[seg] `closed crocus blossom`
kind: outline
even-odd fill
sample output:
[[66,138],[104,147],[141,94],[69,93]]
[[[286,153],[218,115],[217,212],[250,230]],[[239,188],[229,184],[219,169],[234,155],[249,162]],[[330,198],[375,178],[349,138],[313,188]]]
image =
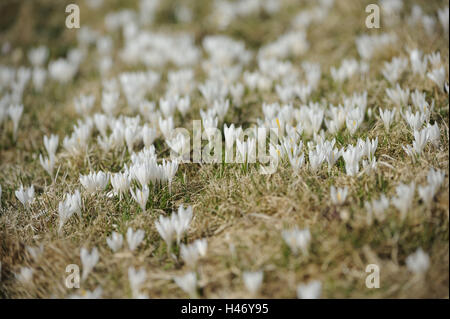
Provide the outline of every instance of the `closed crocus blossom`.
[[59,141],[59,137],[56,135],[53,134],[49,136],[51,137],[45,136],[44,135],[43,140],[45,148],[49,157],[56,157],[56,153],[58,146]]
[[19,123],[22,116],[23,110],[23,105],[11,105],[8,110],[8,113],[13,123],[13,137],[15,141],[17,138],[17,134],[19,126]]
[[142,230],[138,229],[135,233],[132,228],[129,227],[127,230],[127,239],[128,245],[130,250],[133,251],[140,245],[144,238],[145,234],[146,233]]
[[384,111],[380,108],[379,112],[380,114],[380,118],[382,119],[386,132],[389,132],[391,126],[394,121],[396,112],[395,109],[391,110],[384,110]]
[[34,185],[31,186],[26,189],[21,185],[21,187],[17,190],[15,192],[16,197],[22,204],[25,208],[29,208],[29,207],[32,202],[34,198]]
[[85,248],[81,248],[80,256],[83,268],[82,276],[82,280],[85,280],[89,274],[93,269],[97,263],[99,259],[98,249],[95,246],[90,252]]
[[137,187],[135,191],[133,191],[130,187],[130,190],[132,197],[139,205],[143,212],[144,211],[146,210],[146,206],[149,195],[149,190],[148,186],[144,186],[142,190],[138,189]]
[[122,195],[126,193],[128,191],[130,184],[131,181],[128,173],[114,173],[116,174],[111,174],[111,184],[113,188],[116,195],[120,195],[119,196],[120,201],[122,199]]
[[106,238],[107,244],[113,252],[117,252],[122,247],[123,243],[123,235],[116,232],[112,232],[111,236]]
[[196,298],[197,296],[197,276],[195,272],[189,272],[182,276],[178,276],[174,277],[174,280],[177,285],[192,298]]
[[139,298],[140,294],[140,290],[142,285],[145,281],[147,277],[147,276],[146,272],[144,268],[137,270],[133,267],[129,267],[128,270],[128,277],[133,297],[134,298]]
[[383,194],[378,200],[374,199],[370,202],[365,202],[365,208],[367,212],[367,219],[368,225],[371,225],[374,218],[379,221],[383,221],[385,218],[385,211],[389,206],[389,199]]
[[446,72],[444,67],[442,67],[438,69],[433,69],[432,71],[427,73],[428,78],[434,82],[443,92],[444,90],[444,84],[446,76]]
[[263,279],[263,271],[249,272],[247,271],[243,273],[243,279],[246,289],[254,296],[257,294],[260,289]]
[[400,211],[400,217],[403,221],[406,217],[409,209],[412,204],[413,199],[415,190],[415,183],[413,182],[408,185],[402,184],[401,184],[397,186],[396,191],[397,196],[392,198],[392,202],[395,207]]
[[172,224],[172,219],[159,215],[159,220],[155,222],[155,225],[157,230],[161,237],[165,242],[166,243],[168,252],[172,251],[171,250],[172,244],[175,239],[176,232],[175,229],[173,222]]
[[146,148],[147,147],[148,148],[152,146],[157,136],[157,132],[155,128],[149,127],[148,125],[144,125],[141,132],[143,141]]
[[53,177],[53,173],[55,162],[55,161],[54,157],[50,156],[51,157],[42,157],[42,154],[39,155],[39,160],[41,165],[44,169],[50,176],[51,177]]
[[65,195],[65,199],[58,204],[58,208],[59,224],[58,231],[61,232],[63,226],[74,213],[77,213],[81,219],[81,197],[80,193],[77,189],[73,194],[68,193]]
[[163,168],[167,179],[169,184],[169,192],[171,192],[171,187],[173,179],[178,169],[179,164],[177,160],[172,160],[174,161],[168,162],[163,161]]

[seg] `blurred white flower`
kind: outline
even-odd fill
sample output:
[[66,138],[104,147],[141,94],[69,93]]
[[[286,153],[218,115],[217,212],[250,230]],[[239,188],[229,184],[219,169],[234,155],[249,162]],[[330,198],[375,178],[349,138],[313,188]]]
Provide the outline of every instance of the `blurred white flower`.
[[101,171],[97,171],[99,172],[91,172],[87,175],[80,175],[79,180],[82,185],[88,193],[94,193],[98,191],[101,191],[105,189],[108,183],[109,179],[109,174]]
[[141,295],[140,290],[142,285],[145,281],[147,277],[147,276],[146,272],[144,268],[137,270],[133,267],[129,267],[128,270],[128,277],[130,284],[130,285],[132,292],[133,298],[137,298]]
[[144,231],[140,229],[134,232],[132,228],[130,226],[127,230],[127,234],[126,234],[128,245],[130,250],[133,251],[140,245],[144,238],[145,234],[145,232]]
[[416,183],[412,182],[408,185],[406,185],[402,183],[396,187],[396,192],[397,196],[392,198],[391,200],[393,204],[400,212],[400,216],[402,221],[406,218],[408,211],[411,206],[413,202],[414,195],[415,189],[415,184]]
[[80,252],[80,256],[83,268],[82,275],[82,280],[85,280],[97,263],[99,259],[99,256],[98,251],[96,247],[93,248],[90,253],[87,249],[83,247]]
[[34,198],[34,185],[32,185],[26,189],[25,190],[22,184],[19,189],[15,191],[15,195],[16,197],[22,204],[25,208],[29,208]]
[[107,244],[111,249],[114,252],[116,252],[122,247],[123,243],[123,235],[113,231],[111,235],[111,236],[106,238]]
[[426,253],[421,249],[423,248],[418,248],[415,253],[412,254],[407,257],[405,261],[406,263],[407,268],[412,272],[416,274],[425,274],[429,267],[430,263],[430,259],[427,253]]
[[311,240],[311,236],[310,232],[308,228],[301,230],[299,230],[296,225],[293,229],[289,230],[282,230],[282,236],[284,240],[294,254],[297,254],[300,249],[304,255],[308,255],[308,248]]
[[348,187],[341,188],[337,188],[337,189],[333,186],[330,187],[330,192],[332,203],[335,205],[342,205],[345,201],[347,197],[348,191]]
[[196,298],[197,296],[197,276],[195,272],[190,272],[182,276],[175,276],[174,279],[175,283],[185,292],[192,298]]
[[149,194],[149,189],[147,185],[145,185],[142,190],[141,190],[137,188],[136,189],[134,192],[132,188],[130,188],[130,191],[133,199],[139,204],[143,212],[146,210],[146,205],[148,200]]
[[254,272],[244,271],[243,274],[243,280],[246,288],[254,297],[258,292],[262,284],[263,280],[263,271],[258,271]]
[[433,69],[432,71],[427,73],[428,78],[432,80],[443,92],[444,90],[444,84],[446,77],[446,72],[444,67],[442,67],[438,69]]
[[319,299],[321,295],[322,288],[322,284],[321,282],[317,280],[313,280],[307,284],[299,284],[297,287],[297,298],[300,299]]
[[380,113],[380,117],[382,120],[386,131],[389,132],[390,127],[394,120],[396,111],[394,110],[396,109],[390,110],[387,109],[383,111],[380,107],[379,111]]
[[51,134],[50,137],[46,136],[43,137],[44,145],[46,150],[49,157],[56,157],[56,151],[58,147],[59,139],[58,135]]
[[50,176],[51,177],[53,177],[53,173],[55,162],[55,158],[51,156],[49,157],[42,157],[42,154],[39,155],[39,160],[41,165],[44,169]]
[[24,108],[22,104],[18,105],[11,105],[8,109],[8,114],[13,122],[13,137],[15,141],[17,139],[17,135],[19,124],[19,122],[22,116],[23,111],[23,107]]
[[207,243],[206,239],[199,239],[192,243],[193,244],[187,245],[181,244],[180,251],[181,258],[182,258],[187,265],[191,267],[195,267],[197,263],[199,258],[202,257],[206,256],[207,244]]

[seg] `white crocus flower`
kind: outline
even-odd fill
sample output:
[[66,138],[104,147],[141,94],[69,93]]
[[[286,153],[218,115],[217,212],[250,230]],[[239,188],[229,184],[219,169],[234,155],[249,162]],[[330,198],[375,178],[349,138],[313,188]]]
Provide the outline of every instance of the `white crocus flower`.
[[103,91],[102,93],[102,97],[101,106],[104,112],[109,115],[114,115],[117,111],[118,102],[120,94],[117,92],[107,91]]
[[445,176],[445,174],[444,172],[440,170],[436,170],[433,168],[431,168],[427,175],[427,180],[430,185],[433,185],[437,187],[438,188],[443,184]]
[[169,187],[169,191],[171,194],[171,187],[173,179],[178,169],[179,164],[177,160],[174,160],[170,162],[168,161],[167,163],[164,159],[162,165],[166,179],[168,180]]
[[408,211],[412,204],[414,195],[415,187],[415,183],[413,182],[412,181],[409,185],[401,184],[397,186],[396,191],[397,196],[393,198],[392,197],[392,202],[395,207],[400,211],[401,220],[405,219]]
[[184,97],[182,97],[180,98],[177,104],[177,108],[183,117],[184,117],[189,110],[191,105],[190,98],[188,95]]
[[320,298],[321,294],[322,286],[321,282],[317,280],[313,280],[315,281],[312,281],[307,284],[299,284],[297,287],[297,298],[300,299],[316,299]]
[[416,252],[408,256],[405,261],[408,269],[412,272],[416,274],[425,274],[429,267],[430,263],[430,259],[427,253],[426,253],[421,249],[423,248],[419,248]]
[[47,157],[43,157],[41,153],[39,156],[39,160],[41,165],[44,169],[50,176],[51,177],[53,177],[53,172],[55,163],[55,159],[53,156]]
[[130,226],[127,230],[127,239],[128,245],[130,250],[133,251],[140,245],[144,238],[145,234],[145,232],[144,231],[140,229],[135,232],[133,231],[131,227]]
[[59,202],[58,208],[59,222],[59,226],[58,231],[61,232],[62,228],[67,221],[74,213],[78,213],[78,214],[81,219],[81,197],[80,193],[77,189],[73,195],[69,193],[65,195],[65,200]]
[[25,190],[22,184],[21,187],[17,190],[15,191],[15,195],[16,197],[22,204],[25,208],[29,208],[29,207],[32,202],[34,198],[34,185],[33,185]]
[[181,204],[178,209],[178,213],[171,216],[173,216],[172,223],[174,224],[175,232],[176,232],[177,244],[179,244],[183,235],[188,229],[191,221],[192,221],[193,213],[192,206],[187,206],[189,207],[185,208]]
[[170,137],[173,130],[174,130],[174,126],[173,117],[170,117],[166,119],[163,119],[161,116],[158,121],[160,129],[165,138],[169,138]]
[[43,139],[45,148],[49,157],[56,157],[56,151],[58,147],[59,139],[60,138],[56,135],[51,134],[50,137],[46,136],[45,135]]
[[82,276],[82,280],[85,280],[97,263],[99,259],[99,256],[98,251],[96,247],[93,248],[90,253],[87,249],[83,247],[80,252],[80,256],[83,268]]
[[196,298],[197,296],[197,276],[195,272],[190,272],[182,276],[175,276],[174,279],[175,283],[185,292],[192,298]]
[[294,254],[297,254],[300,249],[304,255],[308,255],[308,248],[311,240],[311,236],[310,232],[308,228],[301,230],[299,230],[296,225],[292,230],[282,230],[282,236],[284,240]]
[[113,252],[116,252],[122,247],[123,243],[123,235],[116,232],[112,232],[111,236],[106,238],[107,244]]
[[172,244],[176,237],[177,243],[179,245],[181,239],[184,234],[188,229],[193,216],[192,206],[188,206],[186,209],[181,205],[178,210],[178,212],[173,212],[170,217],[164,217],[160,214],[159,221],[155,221],[155,225],[160,235],[166,243],[168,247],[168,252],[170,252]]
[[21,118],[23,111],[23,105],[11,105],[8,110],[8,113],[13,123],[13,137],[15,141],[17,138],[17,133],[19,125],[19,122]]
[[371,225],[372,223],[373,217],[379,221],[383,221],[385,218],[385,211],[389,206],[389,199],[383,194],[378,200],[374,199],[370,202],[365,202],[365,207],[367,211],[368,215],[368,224]]
[[49,55],[49,49],[45,46],[38,46],[38,47],[30,49],[28,52],[28,58],[31,64],[35,67],[39,67],[43,66],[45,62],[46,62]]
[[203,240],[197,240],[191,244],[187,245],[181,244],[180,250],[180,254],[185,263],[191,267],[195,267],[200,257],[204,257],[206,254],[207,247],[207,243],[206,239],[201,239]]
[[159,221],[156,221],[155,224],[157,230],[160,235],[166,243],[168,252],[172,251],[171,250],[171,246],[174,240],[175,240],[175,236],[176,234],[174,226],[171,219],[167,217],[163,217],[161,214],[159,217]]
[[428,141],[428,132],[427,128],[425,128],[421,130],[416,130],[414,131],[414,135],[413,148],[416,153],[416,154],[420,155],[425,147]]
[[116,174],[111,174],[110,178],[112,186],[116,195],[119,195],[120,200],[122,199],[122,195],[126,193],[128,190],[130,186],[131,181],[130,177],[128,173],[114,173]]
[[81,183],[88,193],[94,193],[98,191],[101,191],[105,189],[108,183],[109,179],[109,174],[101,171],[97,172],[91,172],[87,175],[80,175],[79,180],[80,178],[80,183]]
[[254,297],[258,292],[262,284],[263,280],[263,271],[250,272],[246,271],[243,274],[243,280],[246,288]]
[[310,150],[309,152],[309,156],[310,168],[311,172],[315,173],[322,165],[325,159],[326,159],[325,154],[318,149],[314,150]]
[[137,188],[136,189],[134,192],[132,188],[130,188],[130,191],[133,199],[139,204],[142,211],[145,211],[146,209],[146,205],[148,200],[149,194],[149,189],[147,185],[145,186],[144,186],[142,190],[141,190]]
[[143,125],[141,133],[144,144],[146,148],[150,148],[155,140],[157,136],[157,132],[155,128],[152,128],[150,127],[146,124]]
[[427,124],[427,128],[426,126],[427,132],[427,136],[429,141],[437,148],[439,147],[440,141],[440,131],[437,123],[436,121],[434,125]]
[[386,131],[389,132],[390,127],[394,120],[396,111],[395,109],[391,110],[385,110],[383,111],[380,107],[379,111],[380,113],[380,117],[382,120]]
[[342,156],[344,160],[345,164],[346,174],[349,176],[355,176],[359,171],[359,161],[361,156],[360,151],[357,147],[350,146],[346,151],[344,151]]
[[435,195],[437,190],[435,186],[433,185],[428,185],[424,186],[418,186],[418,192],[420,197],[425,204],[426,206],[430,206],[431,203]]
[[144,268],[139,269],[138,271],[133,267],[129,267],[128,270],[128,277],[130,284],[130,285],[132,292],[133,298],[137,298],[141,295],[140,290],[142,285],[145,281],[147,277],[147,276],[146,272]]
[[331,186],[330,191],[332,202],[335,205],[341,205],[345,202],[348,192],[348,187],[342,188],[337,188],[337,189],[333,186]]
[[428,78],[432,80],[440,89],[444,91],[444,84],[446,77],[446,72],[444,67],[442,67],[438,69],[433,69],[432,71],[427,73]]

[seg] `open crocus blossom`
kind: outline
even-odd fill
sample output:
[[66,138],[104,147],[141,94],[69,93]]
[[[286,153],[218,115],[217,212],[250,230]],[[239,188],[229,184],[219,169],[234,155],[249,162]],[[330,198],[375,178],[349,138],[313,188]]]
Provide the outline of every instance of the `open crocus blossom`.
[[342,205],[345,201],[347,197],[348,191],[348,187],[342,188],[336,188],[333,186],[331,186],[330,191],[332,203],[335,205]]

